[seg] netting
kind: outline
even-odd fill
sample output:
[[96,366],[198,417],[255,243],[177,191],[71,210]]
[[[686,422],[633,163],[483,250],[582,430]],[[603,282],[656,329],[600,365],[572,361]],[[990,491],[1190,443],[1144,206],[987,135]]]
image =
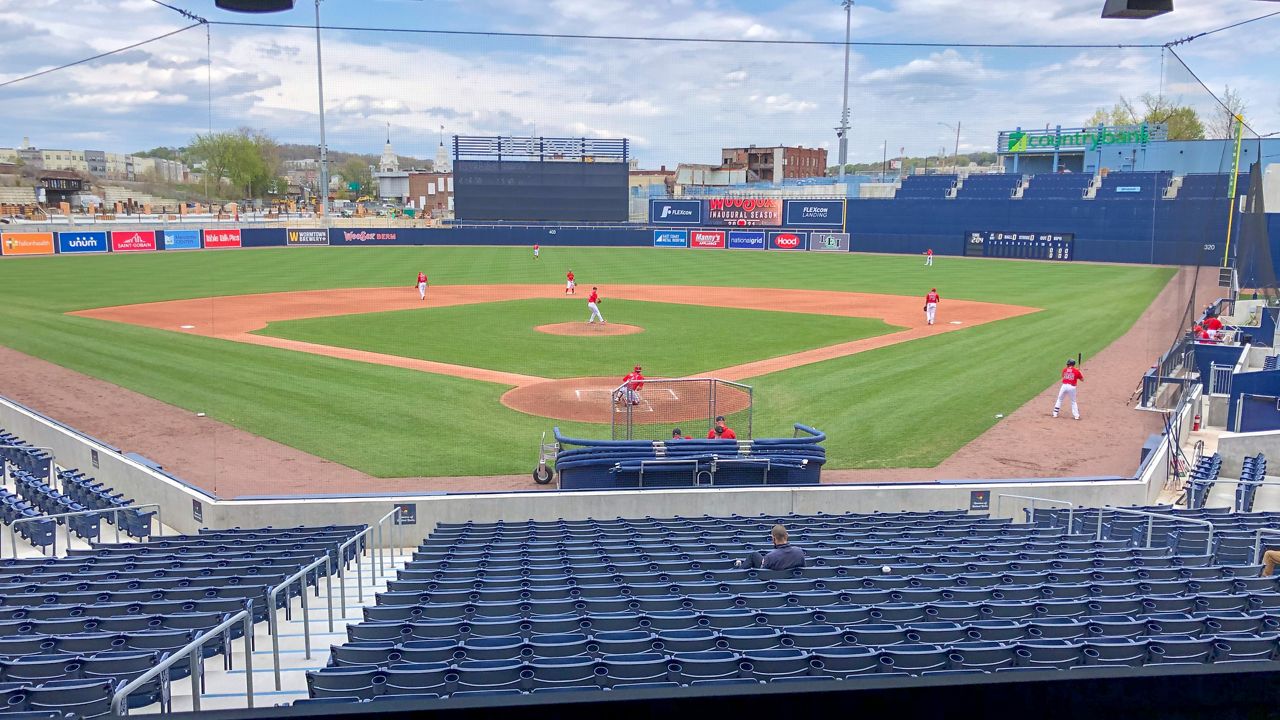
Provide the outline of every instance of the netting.
[[618,440],[673,440],[675,431],[680,430],[679,437],[700,438],[725,437],[714,433],[717,417],[724,416],[724,425],[739,439],[753,438],[753,390],[751,386],[712,378],[646,379],[642,387],[635,389],[626,384],[620,386],[612,393],[612,438]]

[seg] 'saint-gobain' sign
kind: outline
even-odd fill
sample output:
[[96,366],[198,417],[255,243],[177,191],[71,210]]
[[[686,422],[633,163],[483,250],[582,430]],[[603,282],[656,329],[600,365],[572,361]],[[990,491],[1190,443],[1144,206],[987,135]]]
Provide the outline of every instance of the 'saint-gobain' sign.
[[1167,140],[1167,126],[1162,124],[1140,124],[1142,125],[1102,126],[1094,128],[1078,128],[1058,130],[1030,131],[1017,130],[1006,133],[1004,145],[1008,153],[1019,153],[1037,150],[1083,149],[1091,152],[1105,145],[1146,145],[1152,141]]

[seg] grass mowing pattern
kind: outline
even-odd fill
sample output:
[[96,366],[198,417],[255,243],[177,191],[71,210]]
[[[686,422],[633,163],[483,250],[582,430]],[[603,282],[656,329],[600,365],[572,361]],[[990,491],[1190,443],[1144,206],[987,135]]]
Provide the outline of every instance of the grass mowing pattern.
[[643,327],[645,332],[632,335],[588,337],[555,336],[533,330],[537,325],[585,320],[584,301],[574,297],[358,314],[272,323],[258,334],[401,356],[552,378],[624,375],[636,364],[643,365],[648,376],[677,377],[891,332],[898,329],[879,320],[623,300],[608,300],[606,319]]
[[[562,287],[564,272],[571,267],[583,286],[634,283],[823,289],[922,296],[931,286],[940,288],[942,322],[949,297],[1043,307],[1042,312],[756,378],[757,435],[789,434],[792,421],[812,423],[828,433],[829,467],[933,466],[995,423],[994,414],[1018,407],[1053,382],[1064,358],[1082,351],[1087,359],[1126,331],[1174,272],[1167,268],[1021,262],[940,257],[930,269],[914,256],[747,252],[690,252],[645,248],[544,248],[541,260],[533,261],[527,248],[284,248],[267,250],[0,259],[0,343],[381,477],[526,473],[532,469],[539,434],[553,423],[505,409],[498,402],[502,386],[63,315],[70,310],[173,299],[321,288],[390,286],[409,288],[419,269],[429,272],[433,285],[544,282]],[[565,432],[590,436],[600,429],[563,422]]]

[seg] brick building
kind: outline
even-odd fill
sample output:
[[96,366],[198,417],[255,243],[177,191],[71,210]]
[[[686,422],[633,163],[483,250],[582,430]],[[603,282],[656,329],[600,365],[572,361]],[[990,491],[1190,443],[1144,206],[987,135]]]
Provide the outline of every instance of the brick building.
[[453,173],[421,172],[409,172],[408,177],[409,194],[407,202],[421,212],[423,216],[438,216],[453,212]]
[[827,167],[827,150],[819,148],[789,147],[785,146],[761,147],[753,145],[745,148],[722,148],[722,165],[727,166],[745,166],[749,173],[760,181],[779,183],[786,179],[826,176]]

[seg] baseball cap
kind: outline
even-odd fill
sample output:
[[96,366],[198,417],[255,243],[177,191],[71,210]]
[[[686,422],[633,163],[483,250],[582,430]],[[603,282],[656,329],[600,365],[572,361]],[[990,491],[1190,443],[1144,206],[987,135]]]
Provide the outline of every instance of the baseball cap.
[[672,432],[672,437],[677,437],[682,435],[682,430],[679,428],[675,428]]
[[1067,365],[1075,365],[1077,361],[1073,358],[1068,358],[1066,362]]
[[642,367],[639,365],[635,365],[634,368],[634,370],[638,371],[642,370]]

